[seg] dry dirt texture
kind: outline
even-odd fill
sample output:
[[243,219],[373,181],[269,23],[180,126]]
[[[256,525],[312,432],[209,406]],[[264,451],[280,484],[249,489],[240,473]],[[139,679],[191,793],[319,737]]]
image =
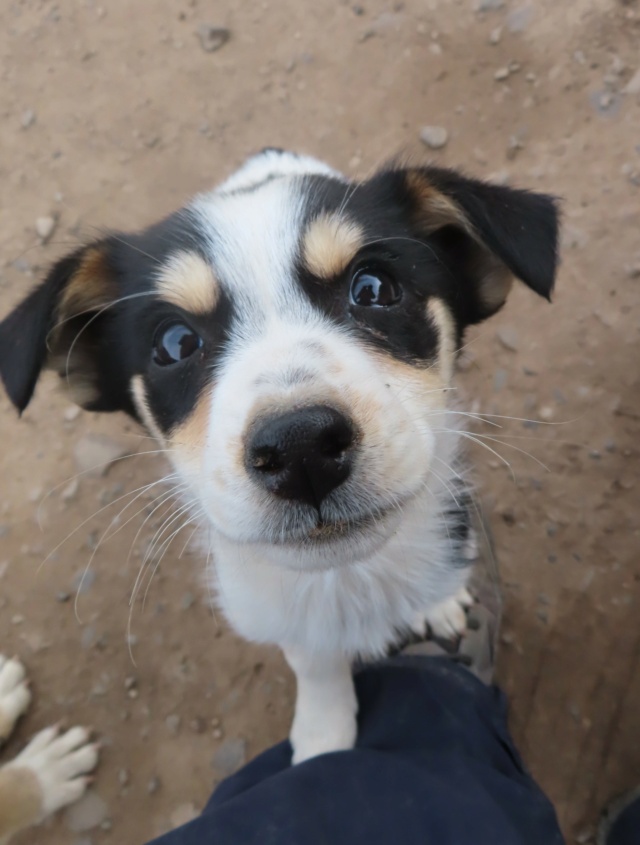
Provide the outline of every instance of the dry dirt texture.
[[[0,13],[2,153],[0,160],[0,309],[3,313],[30,288],[50,261],[102,227],[131,228],[147,224],[230,172],[249,153],[270,144],[312,153],[353,175],[365,175],[388,156],[404,150],[482,175],[554,192],[564,199],[563,265],[553,306],[517,289],[503,314],[472,333],[461,379],[470,409],[517,418],[482,430],[497,453],[477,452],[477,476],[492,518],[505,581],[506,615],[498,677],[510,696],[513,732],[535,774],[554,801],[570,841],[587,842],[599,804],[640,777],[640,678],[638,466],[640,311],[640,95],[624,89],[640,68],[640,4],[598,0],[428,0],[333,2],[298,0],[249,3],[159,0],[154,3],[4,0]],[[165,471],[161,456],[128,457],[99,478],[80,476],[74,491],[74,445],[89,433],[104,433],[133,452],[154,448],[126,418],[75,414],[49,376],[20,422],[4,397],[0,398],[0,647],[25,659],[35,684],[36,703],[7,752],[13,754],[38,727],[60,719],[94,725],[105,745],[94,789],[106,804],[93,808],[95,829],[74,833],[65,815],[18,839],[27,843],[141,843],[197,811],[227,769],[285,736],[294,694],[291,677],[278,654],[240,642],[211,611],[208,593],[200,586],[204,563],[190,546],[188,532],[177,537],[130,615],[129,599],[139,566],[164,511],[155,511],[134,541],[156,488],[131,504],[89,563],[92,549],[133,492]],[[231,39],[216,52],[205,52],[196,31],[203,24],[230,27]],[[446,127],[449,142],[429,152],[418,139],[424,124]],[[36,234],[36,219],[54,215],[56,230],[45,246]]]

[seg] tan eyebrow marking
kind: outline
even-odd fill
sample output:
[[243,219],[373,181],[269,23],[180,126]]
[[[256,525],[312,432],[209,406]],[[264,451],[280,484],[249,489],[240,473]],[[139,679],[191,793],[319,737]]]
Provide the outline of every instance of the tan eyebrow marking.
[[161,298],[170,303],[195,314],[208,314],[215,308],[220,297],[220,286],[212,268],[203,257],[192,251],[182,250],[171,254],[156,276],[156,287]]
[[362,228],[356,223],[342,216],[323,213],[310,223],[302,239],[302,256],[305,267],[315,276],[321,279],[331,279],[345,270],[364,243],[364,234]]

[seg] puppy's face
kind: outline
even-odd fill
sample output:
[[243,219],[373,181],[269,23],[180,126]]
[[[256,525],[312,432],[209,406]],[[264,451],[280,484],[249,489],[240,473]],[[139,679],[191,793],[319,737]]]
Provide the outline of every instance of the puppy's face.
[[225,184],[139,235],[106,237],[59,261],[43,284],[0,325],[0,368],[7,391],[19,410],[28,404],[42,366],[56,368],[79,403],[92,410],[124,410],[137,418],[168,448],[196,503],[223,536],[238,543],[260,544],[270,559],[288,566],[318,567],[367,556],[384,543],[397,526],[405,505],[423,492],[436,468],[439,434],[446,426],[447,391],[465,327],[494,313],[504,303],[514,274],[540,295],[550,296],[556,267],[557,214],[551,198],[474,182],[449,171],[433,169],[388,170],[363,183],[352,184],[317,161],[269,150],[251,160]]

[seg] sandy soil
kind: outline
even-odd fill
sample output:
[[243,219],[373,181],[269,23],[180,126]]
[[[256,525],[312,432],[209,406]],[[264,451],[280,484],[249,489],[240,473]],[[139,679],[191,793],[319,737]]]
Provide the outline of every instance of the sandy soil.
[[[516,418],[481,433],[498,438],[476,456],[478,482],[492,517],[505,581],[506,617],[498,676],[511,698],[513,730],[530,766],[555,802],[570,841],[588,842],[598,805],[640,776],[640,669],[638,477],[640,298],[640,95],[624,89],[639,70],[640,4],[610,0],[504,0],[362,0],[362,4],[300,0],[247,3],[159,0],[153,3],[5,0],[0,11],[2,154],[0,161],[0,311],[22,297],[50,261],[102,227],[132,228],[150,222],[225,175],[249,153],[270,144],[316,154],[349,173],[365,175],[386,157],[403,150],[495,178],[556,192],[565,200],[564,262],[553,307],[518,289],[500,317],[471,334],[461,379],[469,409]],[[94,725],[105,746],[91,805],[21,837],[20,843],[140,843],[195,813],[224,773],[285,735],[294,698],[291,677],[277,654],[241,642],[216,618],[200,582],[204,562],[192,550],[187,532],[177,537],[131,610],[128,602],[142,559],[164,512],[151,513],[155,487],[121,510],[166,469],[160,455],[141,455],[118,462],[103,477],[75,476],[74,446],[90,433],[103,433],[133,452],[154,448],[128,420],[73,412],[48,378],[20,423],[4,397],[0,398],[0,650],[22,656],[33,678],[37,702],[8,749],[11,754],[39,726],[61,719]],[[230,27],[231,39],[217,52],[205,52],[196,33],[201,23]],[[449,142],[437,152],[424,149],[418,134],[426,123],[447,128]],[[36,234],[35,219],[53,215],[58,224],[46,246]],[[91,553],[110,523],[112,536]]]

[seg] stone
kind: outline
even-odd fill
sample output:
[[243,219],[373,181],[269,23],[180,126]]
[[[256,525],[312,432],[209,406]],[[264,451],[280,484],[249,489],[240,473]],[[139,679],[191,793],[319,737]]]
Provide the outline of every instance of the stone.
[[89,434],[79,439],[74,448],[74,455],[77,467],[81,472],[93,477],[98,477],[106,475],[112,463],[126,455],[128,451],[126,447],[106,435],[98,434]]
[[22,112],[21,119],[21,127],[24,129],[28,129],[35,123],[36,119],[36,112],[32,109],[28,109]]
[[128,770],[124,768],[121,768],[118,773],[118,782],[122,787],[126,787],[130,782],[130,775]]
[[183,826],[197,817],[199,813],[194,804],[190,802],[190,803],[181,804],[172,811],[170,815],[170,820],[172,828]]
[[181,725],[181,717],[177,714],[171,714],[165,718],[165,723],[168,729],[173,735],[177,735],[180,729]]
[[495,27],[491,32],[489,38],[489,43],[494,46],[500,43],[502,35],[502,27]]
[[510,32],[515,33],[523,32],[529,25],[533,19],[535,10],[533,5],[525,5],[512,11],[507,15],[506,24]]
[[108,817],[109,811],[107,803],[95,791],[88,791],[83,798],[74,804],[66,811],[65,818],[65,822],[68,829],[73,832],[80,833],[98,828]]
[[71,481],[62,491],[60,495],[61,499],[66,502],[71,501],[76,498],[79,488],[79,482],[77,478]]
[[481,12],[497,10],[503,8],[505,4],[505,0],[475,0],[474,7],[476,12]]
[[229,40],[231,36],[230,29],[223,27],[217,27],[206,24],[201,24],[198,28],[196,33],[200,41],[202,48],[207,52],[215,52],[224,46]]
[[497,81],[502,81],[506,80],[509,76],[510,72],[509,68],[505,66],[497,70],[494,74],[494,79]]
[[56,228],[57,222],[56,218],[52,215],[42,216],[37,218],[35,222],[35,230],[42,243],[45,244],[50,240]]
[[631,78],[623,88],[622,93],[626,94],[635,95],[640,93],[640,69],[638,69]]
[[161,782],[158,776],[154,776],[147,782],[147,794],[152,795],[158,792],[161,786]]
[[447,129],[441,126],[424,126],[420,132],[420,140],[427,146],[432,149],[439,149],[445,146],[448,142],[449,136]]
[[239,737],[226,739],[216,751],[212,760],[212,765],[221,775],[225,777],[229,776],[235,772],[245,763],[246,757],[246,739]]
[[507,326],[503,326],[497,330],[496,337],[503,347],[511,351],[518,351],[520,346],[518,333],[514,328]]

